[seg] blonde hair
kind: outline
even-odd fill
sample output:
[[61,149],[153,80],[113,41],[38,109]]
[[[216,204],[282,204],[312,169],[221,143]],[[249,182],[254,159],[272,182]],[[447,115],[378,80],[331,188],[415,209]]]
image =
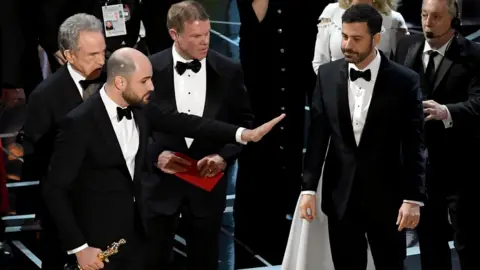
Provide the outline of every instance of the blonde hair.
[[[397,0],[373,0],[373,5],[379,12],[383,14],[388,15],[390,14],[392,10],[396,10],[397,6]],[[352,4],[352,0],[338,0],[339,6],[344,9],[348,9]]]

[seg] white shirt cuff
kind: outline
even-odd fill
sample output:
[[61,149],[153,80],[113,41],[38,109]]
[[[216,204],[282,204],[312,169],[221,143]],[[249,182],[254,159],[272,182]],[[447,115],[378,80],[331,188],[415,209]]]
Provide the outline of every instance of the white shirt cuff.
[[316,192],[314,191],[303,191],[302,190],[301,195],[316,195]]
[[88,244],[85,244],[73,250],[71,250],[67,252],[69,256],[70,255],[71,255],[79,252],[87,248],[88,246],[89,248]]
[[453,123],[451,115],[447,107],[448,106],[443,105],[443,106],[446,110],[448,115],[448,118],[446,120],[442,120],[444,124],[444,126],[446,129],[451,128],[453,127]]
[[242,136],[241,136],[243,131],[246,129],[241,127],[237,129],[236,133],[235,137],[236,135],[236,140],[238,143],[246,145],[248,143],[242,140]]
[[425,206],[424,205],[424,203],[417,201],[405,200],[402,202],[407,203],[417,204],[421,207]]

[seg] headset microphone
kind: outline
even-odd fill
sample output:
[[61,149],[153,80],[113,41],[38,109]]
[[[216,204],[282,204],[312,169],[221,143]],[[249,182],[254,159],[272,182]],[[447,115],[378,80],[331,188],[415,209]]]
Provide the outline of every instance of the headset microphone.
[[443,37],[443,36],[447,35],[450,31],[450,30],[459,31],[462,25],[460,18],[460,12],[459,7],[457,1],[454,1],[455,11],[455,17],[452,19],[451,24],[451,28],[442,34],[438,35],[436,35],[432,32],[429,31],[425,32],[425,34],[426,38],[430,39]]

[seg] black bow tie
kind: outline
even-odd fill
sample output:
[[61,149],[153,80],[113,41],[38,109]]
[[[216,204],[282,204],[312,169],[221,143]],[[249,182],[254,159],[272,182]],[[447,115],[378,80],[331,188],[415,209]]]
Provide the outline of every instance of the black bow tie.
[[83,89],[83,90],[87,89],[88,86],[94,83],[98,83],[103,84],[105,81],[103,77],[101,76],[95,79],[89,80],[83,80],[79,81],[79,83]]
[[132,110],[128,107],[124,109],[117,107],[117,113],[118,121],[120,122],[123,118],[124,116],[127,120],[131,120],[132,118]]
[[201,68],[201,63],[200,61],[195,59],[193,61],[186,63],[178,61],[177,62],[175,68],[179,75],[183,75],[183,74],[187,69],[191,69],[193,72],[197,73]]
[[366,81],[370,81],[371,79],[371,70],[369,69],[365,71],[359,71],[352,68],[350,68],[350,77],[351,81],[355,81],[359,78],[363,78]]

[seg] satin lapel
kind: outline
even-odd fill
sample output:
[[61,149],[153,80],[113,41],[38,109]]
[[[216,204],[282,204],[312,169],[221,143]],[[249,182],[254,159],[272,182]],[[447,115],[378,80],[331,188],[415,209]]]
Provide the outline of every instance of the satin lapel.
[[382,96],[388,88],[388,82],[386,78],[388,70],[390,64],[388,59],[382,54],[382,58],[372,95],[369,108],[368,109],[364,127],[363,129],[361,138],[359,143],[359,147],[361,147],[363,142],[368,136],[369,128],[372,122],[378,116],[385,112],[381,112],[382,105],[381,107],[382,101]]
[[[166,58],[167,63],[159,70],[155,71],[154,76],[155,93],[158,98],[157,98],[156,102],[161,106],[167,108],[172,108],[177,112],[178,110],[175,93],[174,75],[174,68],[173,57],[170,52]],[[184,137],[178,137],[178,143],[187,150],[187,146]]]
[[207,56],[207,62],[206,95],[205,104],[203,113],[203,117],[210,118],[215,118],[217,112],[221,104],[221,100],[222,94],[221,96],[220,81],[220,77],[215,68],[214,63],[213,64]]
[[349,79],[348,72],[348,63],[345,61],[340,71],[338,80],[338,84],[336,89],[338,89],[338,102],[339,124],[341,132],[344,138],[346,144],[353,149],[356,149],[357,147],[353,131],[352,124],[351,114],[349,105],[348,92],[349,91],[348,86]]
[[119,143],[106,109],[104,104],[99,93],[97,92],[92,96],[88,99],[94,99],[95,104],[94,108],[95,120],[97,127],[100,131],[104,140],[105,150],[112,154],[108,155],[113,159],[114,159],[115,163],[123,164],[122,168],[123,168],[122,172],[131,180],[131,177],[129,172]]
[[411,46],[409,47],[404,64],[404,66],[411,68],[413,68],[416,60],[417,58],[421,52],[423,47],[424,47],[425,41],[424,39],[423,39],[416,42]]
[[133,113],[135,121],[139,134],[139,145],[135,160],[135,164],[134,177],[136,180],[141,175],[144,163],[145,153],[146,149],[146,145],[148,133],[147,127],[146,120],[142,113],[140,109],[134,108]]
[[83,102],[82,95],[81,97],[80,92],[69,72],[66,65],[64,65],[56,72],[58,72],[62,73],[60,75],[65,79],[64,88],[65,86],[64,98],[62,102],[64,104],[70,108],[74,108]]
[[441,61],[436,73],[434,86],[432,92],[432,93],[436,91],[439,85],[445,77],[448,72],[454,63],[452,59],[456,57],[457,57],[459,50],[459,44],[457,43],[457,39],[454,38]]
[[[158,96],[159,101],[163,102],[159,102],[164,105],[173,106],[173,108],[177,109],[176,102],[174,84],[174,68],[173,57],[170,53],[167,58],[168,63],[163,66],[162,69],[155,71],[153,76],[155,88],[156,95]],[[163,101],[166,103],[165,105]]]

